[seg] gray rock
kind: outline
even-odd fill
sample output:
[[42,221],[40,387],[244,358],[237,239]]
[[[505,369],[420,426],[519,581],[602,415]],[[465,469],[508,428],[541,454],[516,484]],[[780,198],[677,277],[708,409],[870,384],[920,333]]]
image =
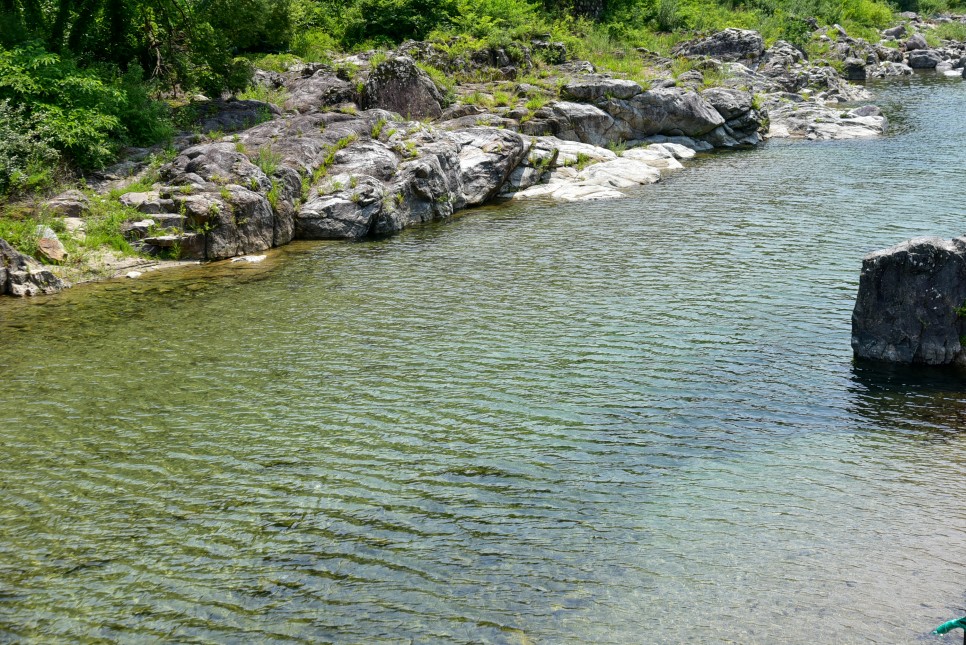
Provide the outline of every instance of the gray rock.
[[33,259],[17,251],[4,240],[0,238],[0,295],[10,295],[18,297],[31,296],[56,293],[71,285],[60,279]]
[[864,258],[857,297],[852,317],[852,347],[857,357],[896,363],[938,365],[966,362],[960,338],[966,330],[963,318],[958,313],[966,300],[966,236],[949,241],[936,238],[916,238],[887,249],[872,253]]
[[227,132],[235,131],[251,127],[259,123],[273,118],[281,114],[279,107],[267,102],[255,100],[220,100],[204,102],[200,105],[204,114],[199,125],[200,129],[204,132],[218,131]]
[[909,67],[916,69],[931,69],[936,67],[942,60],[941,54],[935,50],[919,49],[908,53],[907,57]]
[[759,59],[765,51],[762,35],[755,31],[730,28],[705,38],[698,39],[679,44],[672,49],[672,54],[679,56],[709,56],[724,61],[745,61]]
[[924,37],[920,34],[916,33],[911,36],[904,44],[906,51],[911,52],[911,51],[928,49],[928,45]]
[[119,199],[122,204],[134,208],[140,212],[146,214],[158,214],[166,212],[166,204],[163,204],[157,191],[151,191],[149,192],[135,192],[122,194]]
[[704,82],[704,75],[699,69],[691,69],[679,75],[676,79],[676,85],[680,87],[688,87],[696,90],[703,86]]
[[141,247],[146,253],[157,255],[164,252],[174,255],[176,259],[185,260],[206,260],[206,245],[205,236],[200,233],[177,233],[148,237],[142,240]]
[[901,63],[903,60],[903,52],[897,48],[887,47],[880,45],[875,45],[875,53],[880,62],[886,62]]
[[597,146],[605,146],[608,142],[628,138],[632,132],[624,121],[619,121],[599,107],[584,103],[560,101],[546,106],[550,117],[548,121],[551,127],[550,133],[562,139],[584,142]]
[[883,78],[910,75],[914,73],[912,68],[902,63],[899,63],[886,61],[872,69],[871,76],[878,78]]
[[189,208],[189,219],[195,230],[205,232],[205,258],[209,260],[222,259],[272,248],[275,235],[275,218],[273,210],[267,198],[263,195],[239,186],[228,186],[228,198],[213,201],[204,215],[195,215]]
[[43,203],[42,208],[55,215],[66,217],[83,217],[89,210],[90,206],[88,198],[78,190],[68,190]]
[[843,75],[847,80],[854,81],[863,81],[867,78],[865,61],[857,58],[847,58],[844,62]]
[[769,109],[771,124],[769,136],[777,138],[802,138],[814,140],[836,140],[871,137],[881,135],[887,127],[887,118],[881,115],[868,115],[865,106],[844,112],[832,107],[803,102],[804,103],[784,103]]
[[630,99],[643,91],[642,87],[634,81],[604,77],[583,77],[564,85],[561,89],[561,97],[570,100],[592,102],[602,98]]
[[906,34],[906,27],[905,22],[896,26],[882,31],[883,37],[889,39],[897,39]]
[[289,110],[293,110],[303,113],[346,103],[353,103],[359,100],[355,86],[340,78],[330,69],[320,69],[310,76],[296,79],[287,84],[290,95],[284,107]]
[[753,95],[749,92],[723,87],[715,87],[701,92],[701,96],[726,120],[730,121],[752,110]]
[[358,240],[369,234],[375,217],[381,210],[385,191],[382,184],[370,177],[363,177],[355,187],[346,192],[320,196],[310,200],[301,208],[296,219],[296,235],[301,239],[335,239]]
[[444,98],[429,76],[419,68],[410,57],[400,56],[381,63],[370,74],[363,91],[362,104],[364,108],[379,108],[398,113],[409,118],[441,117]]
[[642,137],[654,134],[673,136],[699,137],[724,124],[725,119],[707,100],[697,93],[680,88],[668,88],[643,92],[627,102],[611,101],[615,113],[622,117],[636,136]]
[[523,159],[526,152],[526,147],[523,137],[516,133],[504,130],[481,127],[454,133],[454,137],[460,146],[459,156],[460,184],[462,188],[461,200],[465,206],[477,206],[494,197],[512,172]]

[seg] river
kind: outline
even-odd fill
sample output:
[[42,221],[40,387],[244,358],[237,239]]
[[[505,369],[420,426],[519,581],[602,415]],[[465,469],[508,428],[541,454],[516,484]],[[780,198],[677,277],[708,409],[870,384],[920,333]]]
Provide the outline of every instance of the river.
[[961,376],[854,365],[850,347],[850,318],[863,254],[916,235],[964,233],[966,84],[919,75],[876,87],[893,129],[879,140],[811,143],[772,141],[756,150],[710,156],[624,200],[575,205],[517,204],[474,210],[451,221],[364,243],[300,243],[275,251],[264,264],[204,267],[76,288],[56,297],[0,302],[0,642],[675,643],[890,643],[928,641],[927,631],[966,610],[966,397]]

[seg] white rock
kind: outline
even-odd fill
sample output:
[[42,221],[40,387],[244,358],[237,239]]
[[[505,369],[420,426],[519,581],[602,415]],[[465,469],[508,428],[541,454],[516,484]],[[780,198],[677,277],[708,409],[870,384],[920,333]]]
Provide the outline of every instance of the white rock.
[[580,183],[608,186],[614,188],[625,188],[658,182],[661,173],[645,161],[640,161],[633,159],[620,158],[615,160],[589,166],[579,173],[577,178]]
[[142,272],[136,271],[131,271],[126,274],[127,279],[128,278],[133,279],[139,278],[142,274],[143,276]]
[[652,149],[633,149],[626,151],[621,158],[635,160],[643,162],[654,168],[661,170],[674,170],[683,169],[683,166],[670,152]]
[[531,154],[540,158],[543,151],[558,150],[556,165],[561,166],[577,163],[579,155],[591,161],[609,161],[617,158],[616,154],[610,150],[589,144],[572,141],[564,140],[551,136],[542,136],[538,137],[528,137],[528,143],[533,142],[533,150]]
[[259,263],[265,260],[268,257],[265,255],[248,255],[232,258],[231,263],[238,262]]
[[686,146],[675,143],[665,143],[651,144],[647,149],[656,150],[663,150],[669,153],[676,159],[690,159],[696,156],[695,150]]

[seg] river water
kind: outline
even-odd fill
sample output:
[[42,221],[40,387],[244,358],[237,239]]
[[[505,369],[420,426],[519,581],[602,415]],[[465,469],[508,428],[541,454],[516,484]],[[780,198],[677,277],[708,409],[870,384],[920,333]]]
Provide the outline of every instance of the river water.
[[263,265],[221,265],[78,288],[56,297],[0,305],[0,642],[664,643],[892,643],[940,640],[926,632],[966,610],[966,397],[960,376],[853,365],[850,347],[850,316],[863,254],[919,234],[963,233],[966,84],[922,76],[877,88],[894,129],[879,140],[814,143],[774,141],[754,151],[712,156],[624,200],[580,205],[523,204],[484,209],[377,242],[296,244],[277,251]]

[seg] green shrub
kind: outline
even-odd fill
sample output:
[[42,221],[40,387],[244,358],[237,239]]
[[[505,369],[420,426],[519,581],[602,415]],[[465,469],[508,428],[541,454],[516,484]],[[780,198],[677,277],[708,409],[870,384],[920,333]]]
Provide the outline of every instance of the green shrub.
[[328,33],[320,29],[310,29],[295,35],[291,48],[294,54],[309,62],[322,62],[329,63],[332,59],[332,52],[340,50],[339,43]]
[[16,192],[42,189],[51,183],[59,157],[57,152],[53,147],[48,130],[45,126],[26,116],[22,108],[13,108],[7,99],[0,102],[0,196]]
[[169,137],[173,132],[167,107],[149,98],[148,86],[144,82],[138,69],[122,75],[114,67],[103,65],[81,68],[75,59],[51,53],[34,43],[12,50],[0,48],[0,100],[9,100],[11,105],[18,106],[50,144],[71,161],[85,168],[101,167],[113,159],[117,148],[123,144],[147,145]]
[[359,11],[354,21],[346,26],[345,37],[348,44],[371,43],[394,43],[406,39],[423,39],[436,28],[449,22],[457,12],[457,0],[362,0],[358,3]]
[[39,220],[33,217],[13,217],[4,213],[0,218],[0,238],[6,241],[18,250],[27,255],[36,257],[38,250],[37,242],[39,238],[37,231]]

